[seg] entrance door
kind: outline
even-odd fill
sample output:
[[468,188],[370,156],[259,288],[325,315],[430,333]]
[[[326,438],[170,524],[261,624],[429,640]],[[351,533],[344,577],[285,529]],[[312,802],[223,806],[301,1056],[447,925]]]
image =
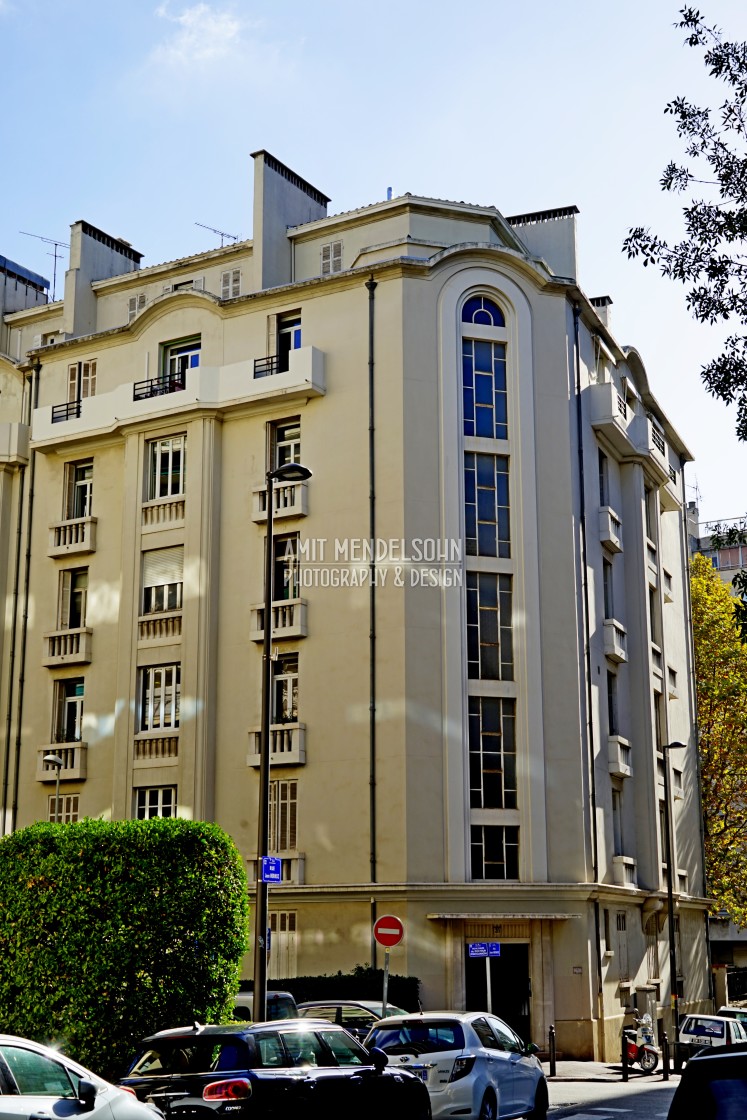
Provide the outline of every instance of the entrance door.
[[471,958],[465,945],[465,971],[466,1011],[487,1011],[487,991],[486,958],[490,968],[492,999],[492,1012],[511,1026],[526,1043],[530,1040],[530,1007],[531,981],[529,973],[529,944],[508,944],[502,943],[500,957]]

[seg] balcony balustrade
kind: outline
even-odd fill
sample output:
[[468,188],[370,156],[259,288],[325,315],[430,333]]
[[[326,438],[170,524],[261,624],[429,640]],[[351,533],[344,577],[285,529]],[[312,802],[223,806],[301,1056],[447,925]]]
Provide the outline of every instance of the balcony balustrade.
[[[301,765],[305,763],[305,723],[281,723],[270,725],[270,761],[272,766],[283,765]],[[250,742],[249,752],[247,756],[247,765],[259,768],[260,760],[261,730],[253,729],[249,732]]]
[[56,783],[57,777],[57,766],[44,762],[44,756],[51,754],[55,755],[62,759],[63,764],[60,770],[60,781],[85,780],[87,776],[87,755],[88,743],[81,741],[76,741],[72,743],[63,743],[57,742],[37,749],[36,780],[40,782]]
[[57,557],[78,554],[91,553],[96,551],[96,530],[97,520],[94,516],[69,519],[50,525],[50,540],[48,551],[49,557]]
[[623,625],[615,619],[605,619],[604,624],[604,648],[605,656],[611,660],[620,663],[628,661],[627,644],[627,634]]
[[[307,636],[307,600],[299,598],[272,602],[271,634],[273,640],[302,638]],[[265,612],[264,605],[256,605],[251,608],[250,640],[257,642],[264,641],[264,618]]]
[[90,663],[92,656],[92,629],[88,627],[81,627],[61,630],[44,634],[46,650],[42,660],[44,665],[51,667],[73,664],[85,664]]

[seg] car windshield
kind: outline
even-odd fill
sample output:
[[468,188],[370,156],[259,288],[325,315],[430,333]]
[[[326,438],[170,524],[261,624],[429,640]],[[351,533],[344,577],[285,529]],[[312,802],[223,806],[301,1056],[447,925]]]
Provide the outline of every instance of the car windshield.
[[173,1038],[158,1040],[143,1050],[136,1058],[129,1070],[129,1077],[146,1076],[155,1073],[171,1075],[229,1071],[250,1069],[259,1064],[253,1040],[232,1036],[225,1037],[205,1036],[201,1038]]
[[458,1051],[464,1048],[464,1033],[460,1022],[448,1020],[394,1024],[390,1027],[381,1026],[374,1028],[369,1039],[369,1046],[376,1046],[388,1053],[405,1053],[417,1055],[445,1051]]

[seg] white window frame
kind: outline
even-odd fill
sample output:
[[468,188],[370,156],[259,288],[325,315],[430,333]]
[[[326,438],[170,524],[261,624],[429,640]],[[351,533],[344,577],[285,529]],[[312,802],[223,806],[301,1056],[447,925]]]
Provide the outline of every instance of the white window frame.
[[[63,678],[55,681],[53,743],[81,742],[82,738],[82,727],[84,704],[84,678]],[[68,712],[72,712],[72,720],[74,728],[73,739],[67,738]],[[76,690],[70,695],[71,686]],[[77,691],[80,686],[80,692]]]
[[[79,793],[65,794],[61,793],[59,797],[60,805],[59,823],[76,823],[79,818]],[[56,795],[51,795],[48,799],[48,821],[53,824],[56,820]]]
[[92,516],[93,459],[88,459],[67,463],[66,467],[65,488],[63,518],[69,520]]
[[[83,629],[86,624],[88,578],[88,568],[73,568],[60,571],[58,610],[58,630]],[[79,616],[74,627],[72,624],[74,612]],[[72,611],[74,596],[77,600],[76,611]]]
[[[156,501],[185,496],[186,435],[180,435],[151,440],[147,443],[147,464],[146,487],[147,501]],[[160,480],[162,476],[169,480],[169,488],[173,483],[174,471],[172,463],[177,450],[180,456],[180,464],[176,474],[177,488],[169,490],[165,493],[160,493]],[[164,457],[168,460],[166,472],[161,471],[161,461]]]
[[221,277],[221,298],[226,299],[238,297],[241,293],[241,280],[242,276],[240,268],[235,268],[222,272]]
[[297,945],[298,923],[296,911],[269,911],[268,920],[271,933],[269,946],[268,979],[283,979],[297,976]]
[[270,470],[274,470],[291,462],[301,463],[301,424],[300,417],[294,417],[286,420],[273,421],[271,428],[271,441]]
[[298,783],[297,779],[278,779],[270,782],[269,814],[269,852],[289,852],[297,850]]
[[97,359],[92,359],[69,364],[68,369],[68,404],[96,395]]
[[172,664],[141,667],[139,671],[139,730],[152,732],[177,729],[179,725],[181,663]]
[[178,545],[167,548],[152,550],[143,554],[143,577],[142,614],[154,614],[174,610],[180,610],[182,606],[184,554],[184,545]]
[[321,246],[321,276],[342,272],[342,254],[343,244],[342,240],[336,240]]
[[298,691],[299,681],[298,656],[295,652],[280,655],[278,659],[272,663],[272,723],[277,724],[298,722]]
[[132,322],[135,317],[146,307],[146,294],[142,292],[128,298],[128,324]]
[[[157,787],[138,787],[133,792],[133,819],[144,820],[160,817],[172,818],[177,816],[177,786],[159,786]],[[169,811],[164,811],[165,807]]]

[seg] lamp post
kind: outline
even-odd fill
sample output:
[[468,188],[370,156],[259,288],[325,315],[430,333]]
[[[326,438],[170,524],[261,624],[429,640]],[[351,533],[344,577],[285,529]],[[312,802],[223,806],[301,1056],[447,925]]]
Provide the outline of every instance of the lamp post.
[[263,653],[262,670],[257,862],[254,959],[253,1015],[254,1021],[264,1021],[266,1017],[267,969],[268,885],[264,878],[264,858],[268,855],[269,839],[271,678],[270,664],[271,660],[273,565],[273,492],[275,482],[285,483],[302,482],[311,477],[311,470],[297,463],[287,463],[266,474],[266,508],[267,512],[263,622]]
[[60,775],[64,762],[61,756],[53,753],[48,753],[43,756],[43,762],[48,765],[56,768],[56,782],[55,805],[55,823],[59,823],[60,819],[60,801],[59,797],[60,785]]
[[669,934],[670,979],[670,993],[675,1045],[679,1040],[679,1026],[680,1022],[677,985],[677,965],[674,920],[673,885],[673,858],[669,763],[666,752],[675,749],[686,749],[686,745],[680,742],[675,742],[660,746],[664,761],[664,810],[666,841],[667,885],[667,907]]

